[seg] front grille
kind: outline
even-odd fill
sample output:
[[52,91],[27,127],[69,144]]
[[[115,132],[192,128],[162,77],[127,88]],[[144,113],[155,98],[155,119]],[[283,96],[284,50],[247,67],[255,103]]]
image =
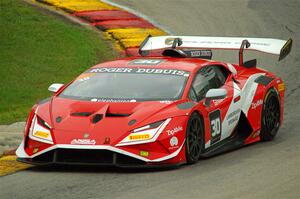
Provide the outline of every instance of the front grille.
[[46,153],[45,153],[33,158],[32,160],[33,162],[42,163],[46,163],[53,162],[54,151],[50,151]]
[[77,149],[57,149],[43,154],[32,159],[33,162],[44,163],[49,163],[72,164],[86,164],[107,165],[133,166],[145,165],[147,163],[135,158],[107,150],[99,150]]
[[92,163],[97,164],[95,163],[104,164],[109,164],[113,163],[113,152],[104,150],[101,151],[97,150],[83,150],[71,149],[73,150],[67,149],[58,149],[56,152],[56,162],[63,163]]
[[116,154],[116,160],[117,164],[124,165],[141,165],[145,164],[145,162],[138,159],[123,155],[124,154]]

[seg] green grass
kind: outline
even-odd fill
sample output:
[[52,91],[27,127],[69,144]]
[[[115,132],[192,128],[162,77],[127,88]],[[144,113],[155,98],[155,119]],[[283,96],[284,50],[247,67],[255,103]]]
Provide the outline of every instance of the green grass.
[[113,53],[111,48],[101,39],[99,34],[93,31],[67,21],[61,17],[56,16],[18,0],[1,0],[0,3],[0,124],[5,124],[25,120],[32,105],[38,101],[51,95],[47,90],[48,86],[53,82],[66,83],[91,66],[102,61],[113,58]]

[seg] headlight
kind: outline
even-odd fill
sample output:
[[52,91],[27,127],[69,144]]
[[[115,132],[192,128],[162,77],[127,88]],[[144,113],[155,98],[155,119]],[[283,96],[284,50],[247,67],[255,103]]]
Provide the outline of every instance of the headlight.
[[138,128],[134,130],[118,144],[116,146],[132,145],[137,144],[147,143],[154,142],[164,129],[167,125],[170,122],[171,118],[167,119],[168,120],[153,123],[140,128]]
[[50,130],[52,128],[46,122],[36,115],[35,115],[32,120],[31,125],[29,132],[29,138],[33,140],[50,144],[53,144],[53,141]]

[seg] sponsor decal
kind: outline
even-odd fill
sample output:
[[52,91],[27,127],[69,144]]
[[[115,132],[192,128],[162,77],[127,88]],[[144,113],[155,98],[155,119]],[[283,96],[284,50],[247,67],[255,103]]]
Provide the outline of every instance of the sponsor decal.
[[175,127],[175,128],[171,130],[167,130],[166,133],[167,131],[168,136],[172,136],[178,132],[182,131],[183,129],[183,127],[181,126],[177,126],[179,127]]
[[285,90],[285,84],[284,83],[280,83],[279,85],[278,83],[278,91],[280,92]]
[[173,136],[170,140],[170,145],[171,147],[175,147],[178,146],[178,138],[175,136]]
[[135,60],[134,60],[130,62],[129,61],[129,65],[158,65],[164,61],[165,60],[159,59],[137,59]]
[[94,145],[96,144],[96,140],[92,139],[73,139],[71,142],[71,144],[76,145]]
[[159,103],[166,104],[171,104],[173,102],[171,101],[166,100],[164,101],[159,101]]
[[134,68],[94,68],[92,69],[91,69],[87,72],[92,73],[131,73],[133,69]]
[[147,157],[149,156],[149,152],[147,151],[140,151],[140,156]]
[[210,126],[211,140],[211,144],[213,144],[219,141],[221,137],[222,129],[221,116],[221,112],[220,110],[216,110],[210,113],[209,114]]
[[212,51],[210,50],[195,50],[183,49],[185,50],[181,50],[189,57],[194,57],[206,59],[211,59],[212,57]]
[[235,117],[231,119],[228,121],[228,125],[230,125],[237,121],[239,118],[240,117],[236,116]]
[[228,115],[226,119],[227,119],[228,123],[228,125],[230,125],[237,121],[239,119],[239,115],[238,114],[240,113],[240,109],[239,109],[237,110],[236,110],[232,112]]
[[138,102],[134,99],[127,99],[129,100],[125,99],[101,99],[93,98],[89,101],[94,102],[106,102],[110,103],[108,102],[123,103],[131,103]]
[[137,134],[135,135],[131,135],[129,136],[129,140],[143,140],[150,139],[150,134]]
[[205,56],[211,56],[211,51],[207,50],[203,51],[205,50],[201,51],[200,50],[198,51],[192,51],[191,54],[192,57]]
[[261,98],[260,100],[256,100],[258,101],[252,103],[251,106],[252,109],[255,109],[263,104],[263,100]]
[[186,74],[186,72],[184,71],[179,70],[167,69],[150,69],[144,68],[140,68],[136,70],[136,73],[149,74],[160,74],[171,75],[175,75],[182,76]]
[[91,68],[93,69],[89,69],[86,73],[126,73],[145,74],[159,74],[168,75],[185,76],[185,77],[189,76],[189,72],[181,70],[172,69],[168,69],[150,68]]

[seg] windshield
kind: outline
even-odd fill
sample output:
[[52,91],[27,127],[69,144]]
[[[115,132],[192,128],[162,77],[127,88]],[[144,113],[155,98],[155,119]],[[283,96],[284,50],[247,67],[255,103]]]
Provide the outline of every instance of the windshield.
[[189,73],[185,71],[160,69],[130,68],[94,68],[82,74],[61,93],[59,97],[96,101],[126,102],[127,100],[132,102],[137,101],[173,100],[180,99],[184,90],[187,79],[188,79]]

